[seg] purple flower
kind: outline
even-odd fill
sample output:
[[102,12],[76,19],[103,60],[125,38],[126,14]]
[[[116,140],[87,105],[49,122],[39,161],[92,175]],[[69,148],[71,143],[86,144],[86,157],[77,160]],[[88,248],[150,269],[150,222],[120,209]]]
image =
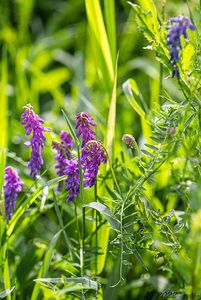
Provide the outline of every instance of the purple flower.
[[107,161],[107,154],[105,149],[100,141],[99,141],[92,140],[87,142],[87,143],[83,149],[81,157],[81,161],[82,167],[84,171],[84,186],[86,187],[90,187],[94,185],[96,181],[96,179],[98,172],[99,167],[101,163],[106,163]]
[[[62,176],[64,175],[64,171],[66,167],[66,159],[70,159],[72,155],[71,154],[70,150],[73,146],[74,143],[69,133],[65,131],[61,131],[60,135],[61,143],[59,143],[55,141],[52,142],[52,148],[56,150],[57,150],[57,155],[56,153],[55,159],[57,162],[57,164],[55,166],[56,169],[58,169],[57,174],[58,176]],[[59,182],[58,185],[58,190],[61,190],[62,182]]]
[[12,216],[16,203],[17,194],[22,191],[23,182],[21,181],[19,176],[18,175],[17,171],[12,168],[12,167],[9,166],[5,168],[5,177],[4,175],[5,182],[4,187],[3,185],[5,198],[6,205],[6,209],[8,216],[8,220],[10,220]]
[[90,115],[85,112],[81,112],[76,115],[77,124],[76,125],[77,133],[77,137],[83,136],[82,137],[82,147],[90,140],[94,140],[96,135],[92,128],[97,126],[96,125],[94,122],[94,119]]
[[65,163],[66,165],[64,173],[66,175],[68,175],[67,180],[66,178],[64,182],[67,184],[66,189],[69,193],[67,200],[67,203],[76,198],[80,191],[80,178],[79,171],[78,160],[77,158],[73,158],[71,159],[66,161]]
[[[84,112],[82,112],[76,115],[77,124],[76,125],[77,133],[77,137],[82,137],[81,167],[82,171],[83,171],[84,187],[90,187],[94,185],[96,181],[97,176],[99,167],[101,163],[106,163],[107,159],[106,152],[101,142],[95,140],[96,135],[94,129],[96,125],[93,118],[88,114]],[[66,185],[66,189],[68,192],[67,203],[76,198],[80,192],[80,176],[79,169],[78,158],[74,157],[70,151],[73,146],[73,142],[69,133],[62,131],[60,135],[61,143],[53,142],[53,148],[57,150],[57,154],[55,158],[57,162],[56,168],[58,169],[57,175],[67,175],[67,177],[64,181]]]
[[181,40],[181,39],[182,34],[186,40],[187,36],[187,29],[195,30],[196,28],[190,21],[188,18],[181,15],[169,19],[169,22],[173,24],[165,27],[169,30],[169,32],[166,37],[167,37],[167,45],[168,45],[172,46],[169,52],[170,56],[170,62],[173,68],[172,77],[180,77],[179,73],[179,69],[177,65],[178,60],[179,62],[180,56],[180,50],[182,49]]
[[24,108],[25,110],[23,114],[20,116],[25,119],[20,124],[25,125],[26,135],[28,135],[32,134],[32,136],[31,140],[25,143],[25,145],[32,148],[31,158],[28,164],[28,169],[29,167],[31,171],[31,175],[35,181],[36,177],[36,176],[39,172],[43,163],[43,161],[41,153],[42,148],[44,148],[44,142],[46,139],[43,133],[44,132],[48,132],[52,130],[48,128],[46,128],[42,125],[44,122],[38,115],[34,113],[32,106],[28,103]]

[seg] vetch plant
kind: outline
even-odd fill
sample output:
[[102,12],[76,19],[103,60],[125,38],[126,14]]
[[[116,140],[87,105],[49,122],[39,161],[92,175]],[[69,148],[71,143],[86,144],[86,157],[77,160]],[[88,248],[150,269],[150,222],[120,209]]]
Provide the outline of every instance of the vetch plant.
[[[35,1],[30,5],[18,0],[15,7],[19,13],[15,15],[18,26],[13,30],[13,11],[5,0],[4,10],[7,18],[0,12],[2,26],[1,39],[3,54],[0,59],[1,110],[0,151],[0,185],[2,192],[0,199],[0,298],[15,299],[58,299],[62,300],[85,299],[103,300],[136,299],[156,299],[171,296],[192,300],[200,299],[201,295],[201,211],[201,149],[200,130],[201,126],[200,27],[201,14],[197,2],[189,3],[189,16],[178,15],[186,11],[185,3],[175,4],[174,0],[167,1],[164,5],[154,0],[137,0],[125,5],[117,1],[86,0],[86,18],[80,20],[80,12],[84,9],[83,5],[58,0],[54,4],[44,8]],[[24,128],[20,125],[19,115],[28,98],[32,99],[33,107],[27,104],[22,115],[22,122],[28,137],[31,156],[29,163],[31,174],[27,174],[27,163],[23,159],[25,146],[20,144],[24,137]],[[43,119],[35,113],[35,107],[45,112],[53,133],[48,134]],[[39,176],[45,159],[47,169]],[[75,32],[86,32],[86,24],[89,30],[78,38]],[[172,4],[176,17],[171,18]],[[128,13],[129,8],[134,9],[136,14]],[[22,181],[15,170],[24,175]],[[173,80],[166,74],[172,74],[177,80]],[[45,18],[40,18],[40,12],[45,13]],[[11,104],[16,99],[16,110]],[[143,42],[142,31],[147,40]],[[118,28],[118,43],[115,29]],[[68,28],[63,30],[65,21]],[[24,189],[23,197],[18,197]],[[135,26],[134,17],[139,26]]]

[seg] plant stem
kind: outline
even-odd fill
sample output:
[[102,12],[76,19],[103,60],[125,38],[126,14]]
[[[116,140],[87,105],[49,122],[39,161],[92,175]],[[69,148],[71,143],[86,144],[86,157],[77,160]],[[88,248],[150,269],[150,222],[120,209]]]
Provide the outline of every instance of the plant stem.
[[[95,256],[95,276],[97,273],[97,259],[98,243],[98,234],[97,236],[98,224],[97,212],[95,209],[95,223],[96,221],[95,226],[95,249],[96,247]],[[94,188],[94,192],[95,202],[97,202],[98,201],[97,196],[97,184],[96,182]]]
[[84,261],[85,247],[84,243],[85,233],[85,208],[83,207],[84,203],[84,195],[83,180],[83,176],[81,164],[80,153],[80,147],[78,143],[77,147],[78,159],[79,172],[80,178],[80,195],[82,207],[82,225],[80,249],[80,260],[81,276],[85,275],[84,274]]

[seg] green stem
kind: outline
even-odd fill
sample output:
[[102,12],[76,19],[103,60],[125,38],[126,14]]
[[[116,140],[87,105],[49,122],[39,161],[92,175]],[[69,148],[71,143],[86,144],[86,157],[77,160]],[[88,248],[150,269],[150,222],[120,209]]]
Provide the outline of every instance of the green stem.
[[[97,259],[98,243],[98,237],[97,233],[98,227],[98,217],[96,209],[95,211],[95,223],[96,221],[95,226],[95,249],[96,247],[95,256],[95,276],[97,273]],[[94,194],[95,202],[97,202],[98,201],[97,196],[97,183],[95,183],[94,190]]]
[[83,180],[83,176],[81,164],[80,151],[80,147],[78,143],[77,147],[78,161],[79,170],[80,180],[80,196],[82,207],[82,228],[81,235],[80,252],[80,260],[81,276],[85,275],[84,274],[84,261],[85,247],[84,243],[85,233],[85,208],[83,207],[84,203],[84,193]]
[[77,200],[76,198],[75,205],[75,211],[76,225],[78,237],[79,242],[80,240],[80,232],[78,219],[77,208]]

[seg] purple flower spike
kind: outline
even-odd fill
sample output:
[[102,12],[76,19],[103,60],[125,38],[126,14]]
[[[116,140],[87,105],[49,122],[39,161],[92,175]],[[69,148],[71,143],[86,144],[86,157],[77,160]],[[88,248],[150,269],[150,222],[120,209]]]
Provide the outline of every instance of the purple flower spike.
[[[57,155],[56,153],[55,159],[57,162],[57,164],[55,166],[56,169],[58,169],[57,174],[58,176],[62,176],[64,175],[64,171],[66,167],[66,159],[71,159],[71,153],[69,150],[73,147],[74,143],[71,137],[70,133],[69,133],[65,131],[61,131],[60,135],[61,143],[59,143],[55,141],[52,142],[52,148],[56,150],[57,150]],[[59,182],[58,185],[58,191],[60,191],[62,186],[62,182]]]
[[42,125],[44,122],[38,115],[34,113],[32,106],[28,103],[24,108],[25,110],[23,114],[20,116],[25,119],[20,124],[25,125],[26,135],[28,135],[32,134],[32,136],[31,140],[25,143],[25,145],[32,148],[31,158],[28,164],[28,169],[29,167],[31,171],[31,175],[35,181],[36,177],[36,176],[39,172],[43,163],[43,161],[41,153],[42,148],[44,148],[44,142],[46,139],[43,133],[44,132],[48,132],[52,130],[48,128],[46,128]]
[[94,119],[90,115],[85,112],[81,112],[76,115],[77,124],[76,125],[77,133],[77,137],[83,136],[82,137],[82,147],[84,147],[86,143],[90,140],[94,140],[96,135],[92,128],[97,126],[96,125],[94,122]]
[[182,34],[186,40],[187,36],[187,29],[195,30],[196,28],[190,21],[188,18],[181,15],[169,19],[169,22],[173,24],[169,26],[166,26],[166,29],[170,31],[169,32],[166,37],[167,37],[167,45],[168,45],[172,46],[169,52],[170,56],[170,62],[173,68],[172,77],[180,77],[179,73],[179,69],[177,65],[178,60],[179,62],[180,56],[180,50],[182,49],[181,40],[181,38]]
[[107,154],[101,142],[93,140],[88,142],[87,143],[83,149],[82,154],[81,160],[82,166],[84,170],[84,186],[86,187],[90,187],[94,185],[95,184],[98,171],[100,164],[102,163],[106,164],[107,160]]
[[17,194],[22,191],[23,183],[18,175],[17,171],[12,168],[9,166],[5,168],[5,177],[4,175],[5,182],[4,187],[3,185],[5,198],[6,205],[6,209],[8,216],[8,220],[10,220],[13,214],[13,211],[15,207],[16,203]]
[[69,193],[67,200],[67,203],[76,198],[80,191],[80,180],[79,171],[78,160],[77,158],[73,158],[69,160],[66,160],[66,167],[64,173],[66,175],[68,175],[67,179],[65,179],[65,183],[67,184],[66,189]]

